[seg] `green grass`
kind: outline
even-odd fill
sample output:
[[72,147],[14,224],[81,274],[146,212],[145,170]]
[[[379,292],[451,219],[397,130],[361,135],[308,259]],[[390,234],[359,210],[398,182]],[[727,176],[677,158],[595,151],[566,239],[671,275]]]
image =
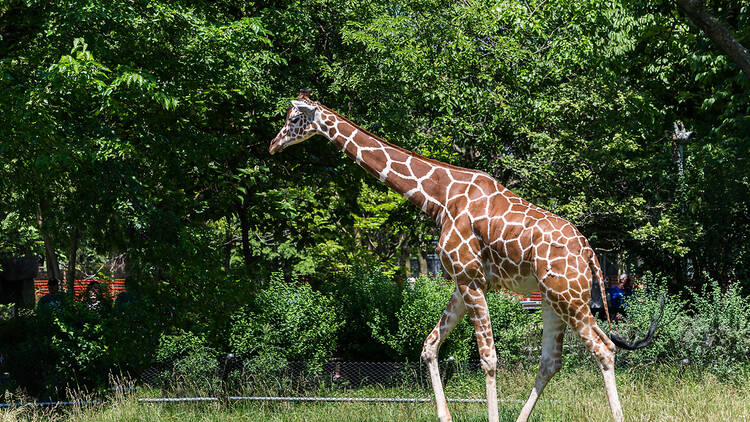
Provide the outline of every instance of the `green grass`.
[[[32,420],[111,421],[377,421],[433,421],[437,419],[434,403],[300,403],[236,402],[224,407],[217,403],[190,403],[168,404],[139,403],[136,398],[158,396],[161,391],[143,390],[136,394],[116,397],[104,405],[53,410],[23,409],[4,410],[0,415],[2,421]],[[678,368],[662,367],[618,372],[618,385],[626,421],[750,421],[750,380],[744,379],[724,383],[711,375],[689,370],[682,373]],[[593,368],[564,371],[555,376],[546,389],[532,416],[534,421],[611,421],[610,415],[601,377]],[[518,400],[525,399],[533,383],[534,373],[529,370],[498,373],[498,391],[501,421],[514,421],[523,405]],[[429,392],[419,388],[371,388],[350,390],[323,390],[309,393],[315,395],[366,397],[427,397]],[[450,382],[446,389],[448,397],[481,398],[485,392],[481,377],[466,377]],[[486,405],[481,403],[451,403],[450,407],[454,421],[487,421]]]

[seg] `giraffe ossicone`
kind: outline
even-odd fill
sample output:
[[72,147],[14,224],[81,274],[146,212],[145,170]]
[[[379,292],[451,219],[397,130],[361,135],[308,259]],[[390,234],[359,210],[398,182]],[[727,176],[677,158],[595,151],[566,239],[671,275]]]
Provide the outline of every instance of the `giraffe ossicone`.
[[[593,278],[597,278],[604,298],[604,280],[597,257],[586,238],[569,222],[517,196],[485,172],[454,166],[431,159],[387,142],[363,129],[338,113],[309,98],[309,91],[303,89],[287,113],[285,124],[269,146],[269,152],[273,154],[318,134],[327,138],[348,157],[435,220],[441,230],[437,253],[445,270],[457,285],[442,316],[424,343],[422,355],[429,369],[440,422],[451,420],[438,370],[437,359],[439,347],[459,321],[468,313],[474,326],[482,367],[485,373],[489,420],[498,421],[495,379],[497,360],[485,292],[500,288],[520,293],[541,292],[543,297],[543,334],[541,362],[535,384],[517,421],[526,421],[544,387],[561,365],[563,332],[569,325],[596,358],[601,369],[613,417],[620,422],[623,418],[614,377],[615,344],[598,326],[588,307]],[[633,347],[617,338],[617,347]]]

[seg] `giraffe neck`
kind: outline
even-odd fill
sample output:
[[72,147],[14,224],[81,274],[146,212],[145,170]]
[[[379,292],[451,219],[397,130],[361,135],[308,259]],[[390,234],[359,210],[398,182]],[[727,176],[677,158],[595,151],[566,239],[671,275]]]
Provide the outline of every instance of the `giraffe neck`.
[[318,130],[343,152],[369,173],[403,196],[440,224],[444,214],[446,202],[446,188],[451,182],[449,165],[432,160],[413,152],[389,143],[363,129],[332,110],[322,107],[322,111],[318,124]]

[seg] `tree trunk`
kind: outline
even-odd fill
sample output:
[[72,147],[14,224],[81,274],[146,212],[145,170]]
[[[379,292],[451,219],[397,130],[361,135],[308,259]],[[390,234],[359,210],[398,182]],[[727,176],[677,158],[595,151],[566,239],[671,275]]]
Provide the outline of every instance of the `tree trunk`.
[[67,276],[66,283],[67,288],[68,292],[75,292],[74,288],[75,284],[77,259],[78,243],[80,234],[78,228],[79,227],[74,227],[71,234],[70,245],[69,259]]
[[231,217],[226,217],[227,225],[225,231],[224,256],[224,261],[225,273],[229,275],[230,269],[231,254],[232,240],[232,234],[230,229]]
[[354,226],[353,229],[355,244],[357,248],[361,248],[362,246],[361,231],[358,227]]
[[750,53],[733,35],[726,25],[717,19],[708,11],[700,0],[677,0],[678,5],[697,26],[701,28],[712,41],[739,66],[746,76],[750,79]]
[[420,251],[417,255],[419,264],[419,268],[420,274],[424,275],[428,273],[428,269],[427,260],[425,255],[424,252]]
[[250,230],[249,222],[247,216],[247,211],[245,207],[238,204],[237,207],[237,211],[240,222],[242,245],[242,250],[243,258],[246,268],[250,271],[251,255],[249,241],[249,228]]
[[54,249],[53,240],[52,236],[44,229],[44,215],[46,215],[48,210],[48,201],[45,199],[41,199],[39,203],[39,207],[37,215],[37,223],[43,238],[45,250],[45,259],[47,270],[48,278],[55,278],[61,281],[62,277],[60,270],[56,253]]
[[400,246],[400,265],[404,270],[405,277],[407,278],[411,276],[411,265],[410,254],[409,241],[408,237],[405,233],[401,233]]

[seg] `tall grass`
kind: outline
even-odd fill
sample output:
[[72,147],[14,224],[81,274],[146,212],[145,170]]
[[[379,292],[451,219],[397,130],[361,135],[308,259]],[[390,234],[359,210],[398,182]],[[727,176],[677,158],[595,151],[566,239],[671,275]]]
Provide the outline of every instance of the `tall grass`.
[[[235,402],[225,405],[216,402],[167,404],[139,403],[138,397],[158,395],[158,391],[143,391],[133,394],[117,393],[103,404],[94,406],[53,409],[16,408],[3,410],[0,416],[1,421],[39,420],[106,421],[300,421],[435,421],[436,415],[434,403],[303,403]],[[619,393],[627,421],[750,421],[750,379],[731,382],[721,381],[714,376],[688,368],[663,366],[618,372]],[[611,421],[601,376],[593,368],[561,372],[550,382],[535,410],[533,421]],[[535,373],[531,371],[514,370],[498,372],[498,392],[501,421],[514,421],[533,383]],[[428,397],[429,390],[404,386],[393,388],[370,387],[343,391],[330,390],[310,392],[311,395],[366,397]],[[446,387],[448,397],[483,397],[483,377],[464,377],[452,380]],[[450,408],[455,421],[482,421],[487,419],[486,405],[479,403],[451,403]]]

